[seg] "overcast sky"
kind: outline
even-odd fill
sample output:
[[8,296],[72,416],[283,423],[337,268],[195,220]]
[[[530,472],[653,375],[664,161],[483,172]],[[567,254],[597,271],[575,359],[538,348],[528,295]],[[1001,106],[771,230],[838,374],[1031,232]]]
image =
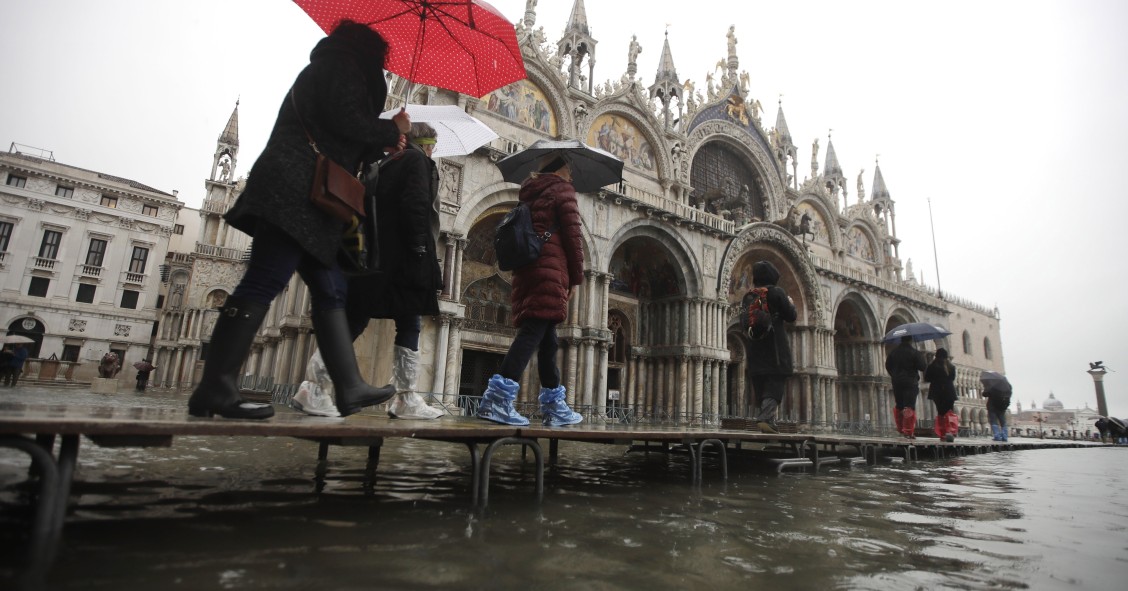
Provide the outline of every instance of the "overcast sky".
[[[860,168],[869,193],[876,155],[894,201],[902,259],[910,259],[927,284],[987,306],[999,306],[1006,370],[1024,407],[1045,401],[1051,391],[1069,408],[1097,405],[1087,362],[1102,360],[1111,371],[1105,379],[1111,414],[1128,418],[1128,350],[1120,339],[1127,328],[1124,265],[1115,253],[1125,245],[1126,200],[1121,171],[1128,169],[1127,2],[1113,0],[936,2],[800,0],[749,3],[737,12],[731,3],[622,0],[585,3],[596,46],[596,82],[619,78],[625,72],[630,34],[642,44],[637,73],[644,85],[652,84],[667,27],[677,71],[703,91],[705,75],[727,54],[725,33],[735,24],[741,70],[749,72],[752,97],[764,104],[766,125],[773,124],[780,94],[792,135],[799,148],[800,176],[808,175],[812,139],[819,138],[822,164],[829,129],[853,199]],[[282,98],[322,32],[288,0],[193,0],[187,3],[144,0],[17,0],[6,2],[0,24],[3,90],[0,99],[0,141],[5,149],[13,142],[51,151],[59,162],[130,178],[168,192],[175,190],[188,206],[199,207],[218,136],[239,99],[241,150],[236,174],[245,174],[264,144]],[[573,0],[539,0],[537,22],[555,45],[571,11]],[[526,0],[498,0],[492,3],[514,22],[523,17]],[[928,199],[931,203],[937,257],[933,256]]]

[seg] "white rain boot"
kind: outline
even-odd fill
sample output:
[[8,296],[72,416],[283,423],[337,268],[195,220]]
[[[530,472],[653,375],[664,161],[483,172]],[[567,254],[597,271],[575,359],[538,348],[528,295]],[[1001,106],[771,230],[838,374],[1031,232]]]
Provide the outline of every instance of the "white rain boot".
[[334,395],[332,381],[328,374],[321,356],[319,348],[312,356],[307,365],[307,381],[303,381],[290,403],[292,407],[309,415],[328,417],[337,417],[341,416],[334,402]]
[[388,413],[392,418],[407,419],[436,419],[442,416],[443,412],[428,405],[423,398],[415,391],[418,372],[418,352],[405,347],[395,346],[394,351],[392,383],[397,391],[388,407]]

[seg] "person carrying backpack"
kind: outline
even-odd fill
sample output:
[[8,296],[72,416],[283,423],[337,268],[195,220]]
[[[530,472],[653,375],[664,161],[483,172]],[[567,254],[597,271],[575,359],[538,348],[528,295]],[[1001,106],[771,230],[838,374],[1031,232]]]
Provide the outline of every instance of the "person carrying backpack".
[[530,421],[515,410],[514,403],[520,386],[518,382],[536,349],[540,384],[539,400],[545,426],[560,426],[578,423],[584,418],[568,406],[556,361],[558,347],[556,325],[566,319],[571,292],[583,282],[584,255],[582,245],[581,220],[567,154],[554,151],[540,160],[536,172],[522,183],[518,199],[529,206],[535,231],[542,234],[554,226],[557,230],[543,243],[538,259],[513,271],[511,304],[514,323],[518,331],[497,373],[490,378],[476,414],[478,418],[507,425],[526,426]]
[[[761,260],[755,263],[752,268],[753,288],[743,297],[741,310],[750,340],[747,347],[748,368],[753,390],[761,410],[756,418],[758,428],[764,433],[779,433],[775,427],[778,410],[786,392],[786,380],[793,372],[793,360],[788,338],[785,329],[785,322],[796,322],[797,311],[792,299],[777,283],[781,274],[771,262]],[[759,328],[756,321],[749,322],[749,316],[756,317],[760,314],[749,314],[753,300],[766,300],[767,313],[770,320],[770,326]],[[763,312],[763,302],[758,302],[756,309]]]

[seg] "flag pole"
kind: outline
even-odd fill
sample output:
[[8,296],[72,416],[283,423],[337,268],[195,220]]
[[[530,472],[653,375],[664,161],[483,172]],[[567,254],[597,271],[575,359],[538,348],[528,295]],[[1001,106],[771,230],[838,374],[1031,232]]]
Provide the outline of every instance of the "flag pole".
[[932,241],[934,253],[934,265],[936,270],[937,280],[937,288],[940,298],[943,299],[943,294],[941,286],[936,243],[932,211],[930,198],[926,198],[928,205],[930,220],[930,226],[932,237]]

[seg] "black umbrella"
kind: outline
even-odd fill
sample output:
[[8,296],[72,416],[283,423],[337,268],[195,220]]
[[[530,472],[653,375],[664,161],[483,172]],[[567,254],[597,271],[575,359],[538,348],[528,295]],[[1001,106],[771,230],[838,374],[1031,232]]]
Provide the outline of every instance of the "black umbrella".
[[1128,426],[1120,419],[1113,417],[1107,417],[1107,419],[1110,430],[1114,435],[1123,436],[1128,433]]
[[985,391],[996,391],[1008,394],[1012,392],[1012,386],[1004,375],[993,371],[983,371],[979,378],[984,387]]
[[589,146],[578,140],[538,140],[524,150],[511,155],[497,162],[497,166],[502,172],[504,180],[519,184],[528,178],[531,173],[537,172],[547,156],[554,154],[559,155],[567,161],[571,170],[573,187],[579,192],[591,192],[608,185],[619,183],[622,179],[623,161],[608,152]]
[[939,339],[951,334],[951,332],[944,327],[930,323],[919,322],[915,323],[909,323],[898,326],[885,335],[882,342],[895,342],[906,336],[911,336],[914,342]]

